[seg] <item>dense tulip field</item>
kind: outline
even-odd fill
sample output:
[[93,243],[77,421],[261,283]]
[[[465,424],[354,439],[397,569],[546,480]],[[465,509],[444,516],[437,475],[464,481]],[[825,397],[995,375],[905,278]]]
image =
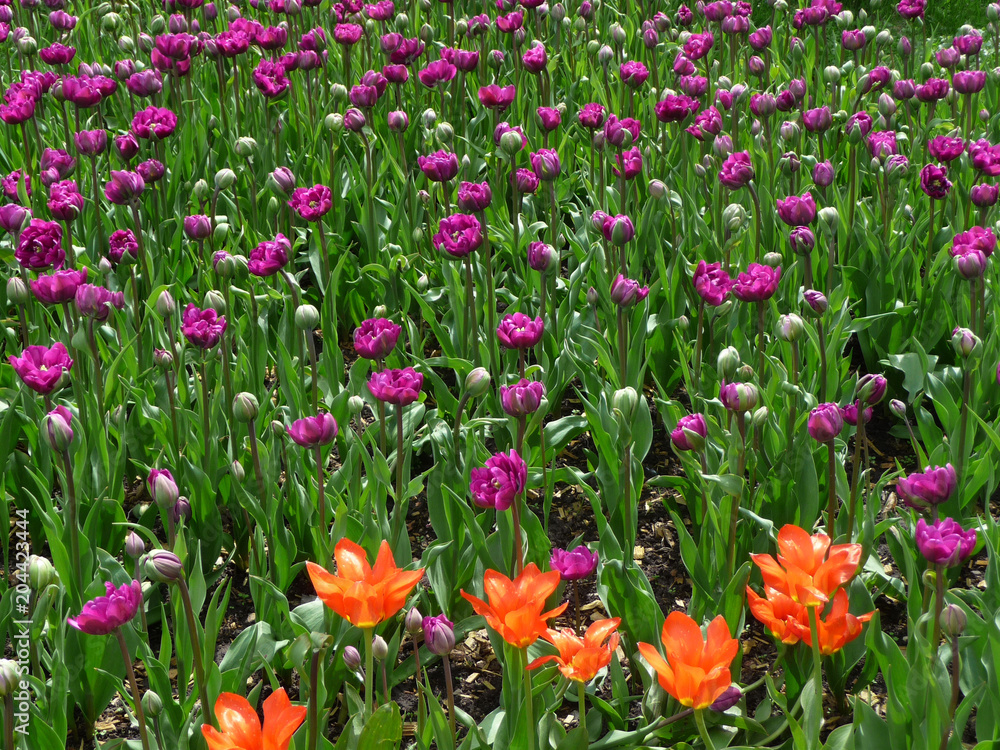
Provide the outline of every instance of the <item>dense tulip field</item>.
[[0,584],[0,749],[273,750],[748,748],[946,750],[1000,746],[1000,535],[993,498],[1000,485],[1000,272],[993,270],[1000,171],[1000,4],[936,22],[926,0],[855,4],[816,0],[617,3],[613,0],[442,0],[156,0],[0,0],[0,253],[5,297],[0,372],[0,522],[5,533]]

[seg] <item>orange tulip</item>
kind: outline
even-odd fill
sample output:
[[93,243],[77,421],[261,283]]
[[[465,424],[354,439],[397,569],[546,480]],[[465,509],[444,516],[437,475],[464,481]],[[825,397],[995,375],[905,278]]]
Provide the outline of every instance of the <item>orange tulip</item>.
[[374,567],[369,565],[364,548],[345,538],[337,543],[334,554],[338,575],[334,575],[318,565],[308,561],[307,569],[318,596],[331,609],[359,628],[370,629],[399,612],[413,589],[422,578],[425,569],[406,571],[396,567],[388,541],[382,541]]
[[768,598],[763,598],[756,594],[751,588],[747,586],[747,592],[750,609],[755,618],[768,628],[772,635],[784,644],[791,645],[798,643],[801,639],[799,626],[804,621],[808,631],[808,613],[804,605],[797,603],[789,597],[772,590],[768,591]]
[[[850,614],[848,594],[844,589],[839,589],[833,598],[831,608],[826,617],[817,620],[818,638],[821,653],[826,657],[839,651],[861,634],[864,623],[869,621],[874,615],[874,611],[858,616]],[[808,645],[812,646],[812,637],[807,612],[800,624],[800,638]]]
[[531,670],[551,661],[555,661],[561,673],[568,679],[583,683],[588,682],[594,678],[600,670],[610,663],[613,653],[618,646],[620,637],[616,630],[621,622],[619,618],[597,620],[588,629],[582,639],[571,629],[556,630],[548,629],[544,637],[558,649],[558,655],[548,655],[540,657],[529,664],[527,669]]
[[739,641],[731,636],[724,616],[718,616],[708,625],[706,638],[692,617],[680,612],[673,612],[666,618],[661,637],[667,656],[666,662],[655,647],[646,643],[638,643],[640,653],[656,672],[660,686],[684,706],[698,710],[709,706],[733,683],[729,667],[739,648]]
[[836,590],[854,575],[860,562],[862,547],[858,544],[830,545],[830,538],[823,534],[809,535],[804,529],[791,525],[785,525],[778,533],[778,560],[768,554],[756,554],[751,557],[761,570],[765,586],[789,597],[796,602],[808,606],[825,605]]
[[558,571],[543,572],[532,562],[525,567],[522,573],[513,581],[501,573],[493,570],[487,570],[484,579],[484,587],[489,603],[467,594],[463,589],[460,593],[472,606],[476,613],[484,616],[488,625],[507,642],[516,648],[526,648],[547,632],[547,620],[556,617],[566,609],[569,603],[564,603],[552,610],[542,613],[545,603],[558,587],[561,577]]
[[292,736],[306,718],[307,707],[292,706],[283,687],[270,695],[263,703],[264,722],[263,727],[254,709],[246,699],[233,693],[221,693],[215,704],[214,712],[222,731],[203,723],[201,730],[210,750],[287,750]]

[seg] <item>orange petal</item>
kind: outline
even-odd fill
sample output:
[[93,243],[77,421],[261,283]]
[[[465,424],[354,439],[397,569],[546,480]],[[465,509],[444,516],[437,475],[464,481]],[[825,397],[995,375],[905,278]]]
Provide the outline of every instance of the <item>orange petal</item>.
[[537,668],[549,662],[554,661],[559,661],[558,657],[552,654],[540,657],[534,660],[526,667],[529,671]]
[[253,750],[262,746],[262,737],[260,721],[254,709],[244,697],[231,693],[221,693],[215,703],[215,715],[222,734],[233,746]]
[[242,750],[231,739],[221,733],[209,724],[206,723],[201,726],[202,733],[210,750]]
[[263,750],[287,750],[291,737],[304,721],[307,713],[307,708],[303,706],[292,706],[284,689],[281,688],[266,699],[263,705],[264,720],[263,735]]
[[494,570],[487,570],[484,575],[484,589],[486,597],[492,604],[507,600],[513,597],[516,589],[511,579],[499,572]]
[[661,679],[661,685],[663,684],[662,678],[669,675],[669,679],[673,680],[673,671],[669,664],[664,660],[660,653],[655,647],[648,643],[640,642],[637,647],[641,655],[653,669]]
[[676,671],[679,664],[697,665],[700,661],[704,646],[704,639],[700,628],[694,620],[684,613],[675,611],[669,614],[664,623],[662,633],[662,640],[668,660]]
[[777,540],[779,553],[779,559],[783,564],[795,566],[810,574],[814,572],[822,561],[830,544],[830,539],[826,535],[820,534],[812,536],[802,528],[789,524],[782,527],[778,534]]
[[354,581],[363,581],[371,574],[371,568],[368,562],[366,553],[361,546],[346,538],[342,538],[337,543],[334,554],[337,565],[338,576]]
[[719,615],[711,621],[707,629],[707,637],[701,661],[701,665],[706,671],[723,666],[728,669],[739,648],[739,641],[731,637],[728,624],[723,616]]
[[[549,598],[557,589],[561,580],[561,574],[557,571],[549,571],[549,572],[537,574],[532,579],[528,591],[531,599],[543,602]],[[527,567],[525,571],[527,574]]]
[[774,557],[768,554],[752,554],[751,557],[760,570],[765,584],[768,588],[773,588],[783,593],[788,594],[792,593],[788,584],[786,572]]
[[588,627],[583,640],[585,645],[592,648],[601,646],[607,637],[617,629],[621,622],[620,618],[611,618],[596,621]]
[[398,571],[398,569],[395,563],[389,543],[383,539],[380,545],[376,560],[375,566],[372,570],[372,578],[374,582],[379,582],[385,580]]
[[424,570],[423,568],[412,571],[398,571],[386,584],[382,591],[384,615],[385,619],[393,616],[401,610],[413,589],[423,577]]

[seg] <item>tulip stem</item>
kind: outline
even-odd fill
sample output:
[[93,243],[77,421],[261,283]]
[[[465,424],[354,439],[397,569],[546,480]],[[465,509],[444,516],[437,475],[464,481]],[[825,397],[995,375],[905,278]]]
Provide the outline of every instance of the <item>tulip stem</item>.
[[696,724],[698,728],[699,734],[707,749],[708,750],[715,750],[714,744],[708,732],[704,717],[705,709],[696,709],[694,713]]
[[324,559],[328,558],[327,551],[327,543],[329,539],[329,529],[327,525],[324,473],[324,464],[322,452],[322,448],[317,445],[314,449],[314,455],[317,469],[318,499],[321,532],[323,541],[322,544]]
[[[514,558],[512,562],[513,575],[520,575],[523,571],[523,558],[521,534],[520,507],[523,493],[518,493],[515,497],[511,507],[512,515],[513,537],[514,544],[513,549]],[[523,445],[526,426],[526,416],[518,417],[518,424],[516,442],[517,454],[523,457]]]
[[703,337],[705,302],[701,300],[699,306],[697,320],[695,350],[694,373],[694,383],[696,391],[696,396],[701,397],[701,371],[702,359]]
[[207,365],[204,357],[200,365],[200,370],[202,385],[202,409],[203,429],[204,451],[204,470],[206,474],[210,474],[210,460],[209,456],[211,443],[210,426],[209,393]]
[[946,750],[950,733],[954,726],[954,717],[958,702],[960,687],[959,681],[960,667],[960,657],[958,639],[958,634],[951,636],[952,663],[951,668],[951,695],[949,717],[949,721],[948,725],[943,732],[940,746],[940,750]]
[[[150,750],[144,713],[141,703],[141,699],[129,651],[120,627],[114,630],[120,647],[128,678],[141,739],[143,750]],[[13,743],[9,746],[13,749]]]
[[836,489],[835,485],[836,479],[835,452],[834,443],[832,439],[827,443],[828,451],[828,494],[827,517],[827,534],[831,539],[835,538],[835,517]]
[[198,638],[195,615],[186,581],[183,576],[178,578],[177,583],[181,593],[191,640],[196,680],[200,694],[203,715],[208,719],[207,723],[218,729],[218,724],[214,713],[211,709],[208,699],[207,686],[202,656],[201,645]]
[[497,358],[495,328],[496,305],[492,261],[492,254],[485,211],[479,211],[479,217],[482,229],[483,243],[484,243],[483,252],[485,263],[486,297],[486,333],[488,344],[488,352],[490,360],[490,371],[495,377],[497,370]]
[[103,425],[105,411],[104,410],[104,383],[101,368],[99,351],[94,333],[94,317],[88,316],[87,331],[88,339],[94,361],[94,378],[97,394],[100,419]]
[[374,685],[373,670],[373,651],[372,646],[373,628],[363,628],[363,635],[365,646],[365,659],[366,663],[365,676],[365,719],[369,718],[372,714]]
[[309,724],[308,728],[309,740],[308,746],[314,750],[319,749],[319,731],[318,722],[319,708],[318,704],[319,662],[322,649],[314,649],[311,661],[310,681],[309,704]]
[[758,369],[757,373],[758,379],[763,379],[764,375],[765,357],[765,302],[761,301],[757,303],[758,313]]
[[855,436],[855,447],[852,466],[852,474],[850,490],[847,535],[847,543],[852,543],[856,510],[857,489],[860,476],[861,448],[864,438],[864,403],[857,400],[857,428]]
[[819,402],[825,402],[827,398],[827,365],[826,342],[825,331],[822,320],[817,320],[817,330],[821,364],[820,375]]
[[813,662],[813,677],[815,685],[816,695],[816,699],[820,708],[820,727],[823,725],[822,714],[823,678],[822,673],[822,659],[819,642],[819,636],[817,606],[813,605],[807,607],[809,616]]
[[[730,517],[729,541],[729,547],[726,565],[727,575],[726,580],[731,579],[735,569],[736,547],[736,537],[738,516],[742,493],[742,489],[740,495],[734,495],[731,499],[732,505]],[[744,412],[738,411],[736,416],[738,428],[740,435],[740,443],[738,457],[737,475],[742,483],[745,479],[746,459],[746,429]]]
[[582,681],[577,681],[578,699],[579,726],[584,739],[584,747],[589,746],[589,736],[586,724],[586,684]]
[[961,484],[964,473],[967,455],[966,451],[971,392],[973,368],[967,364],[965,368],[962,402],[962,406],[959,429],[958,452],[956,463],[957,469],[958,486],[962,486]]
[[457,731],[452,674],[449,655],[445,654],[442,658],[446,688],[448,705],[449,723],[452,741],[452,748],[457,747]]
[[941,632],[941,616],[944,606],[945,584],[945,568],[943,565],[934,563],[933,568],[935,575],[935,605],[932,636],[931,640],[932,656],[932,663],[937,663]]
[[528,738],[528,746],[529,750],[535,750],[537,742],[537,728],[534,722],[534,712],[533,701],[532,680],[531,671],[527,669],[528,662],[528,650],[526,646],[522,651],[524,663],[523,676],[524,676],[525,702],[527,714]]
[[71,559],[73,563],[77,594],[82,600],[84,592],[79,546],[79,533],[78,506],[73,475],[73,467],[69,449],[64,449],[62,455],[64,464],[67,523],[69,530]]
[[471,260],[471,256],[466,256],[465,260],[466,282],[466,302],[468,314],[467,323],[467,345],[469,349],[470,358],[473,362],[475,366],[479,366],[479,358],[478,327],[474,296],[474,281]]

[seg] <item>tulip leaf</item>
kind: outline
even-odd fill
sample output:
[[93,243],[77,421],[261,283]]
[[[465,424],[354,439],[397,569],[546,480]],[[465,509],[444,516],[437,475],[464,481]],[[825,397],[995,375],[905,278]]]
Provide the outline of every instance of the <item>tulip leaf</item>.
[[381,706],[376,710],[365,724],[358,741],[357,750],[392,750],[400,745],[402,734],[402,722],[398,706],[394,701]]

